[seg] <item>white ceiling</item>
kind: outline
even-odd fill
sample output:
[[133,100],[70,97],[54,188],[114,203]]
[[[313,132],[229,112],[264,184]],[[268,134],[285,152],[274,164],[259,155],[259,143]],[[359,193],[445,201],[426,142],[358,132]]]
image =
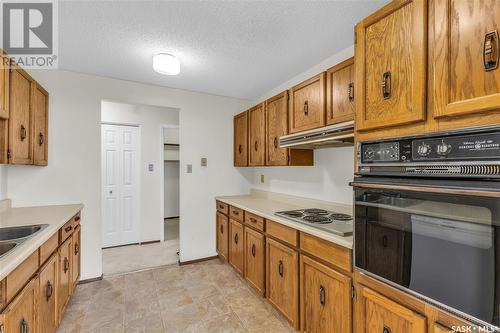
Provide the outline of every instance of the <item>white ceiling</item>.
[[[59,1],[59,68],[79,72],[246,99],[253,99],[324,59],[353,44],[353,27],[355,23],[383,5],[388,0],[341,1],[128,1]],[[159,52],[167,52],[177,55],[181,61],[181,74],[177,76],[163,76],[152,71],[152,55]]]

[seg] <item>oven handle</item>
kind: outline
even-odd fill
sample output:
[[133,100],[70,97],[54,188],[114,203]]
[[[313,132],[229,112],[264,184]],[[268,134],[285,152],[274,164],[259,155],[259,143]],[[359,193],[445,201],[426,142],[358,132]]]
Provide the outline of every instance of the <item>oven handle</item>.
[[351,182],[351,185],[356,188],[376,189],[393,190],[399,190],[408,191],[429,193],[446,194],[459,195],[481,197],[500,198],[500,192],[476,189],[458,188],[448,188],[407,185],[394,185],[375,183]]

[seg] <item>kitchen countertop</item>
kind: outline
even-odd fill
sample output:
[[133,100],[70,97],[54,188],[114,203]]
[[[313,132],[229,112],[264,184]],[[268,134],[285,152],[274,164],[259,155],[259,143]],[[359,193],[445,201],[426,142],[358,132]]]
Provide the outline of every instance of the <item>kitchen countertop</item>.
[[17,246],[11,251],[0,259],[0,280],[2,280],[44,243],[68,221],[83,208],[83,204],[74,204],[70,205],[58,205],[33,207],[11,208],[5,204],[0,211],[0,228],[7,227],[31,225],[44,224],[49,225],[37,233],[32,237]]
[[215,199],[230,205],[271,220],[318,237],[344,247],[352,249],[353,237],[349,236],[344,237],[319,229],[274,215],[274,213],[280,211],[310,208],[320,208],[352,215],[353,211],[352,205],[341,204],[298,197],[257,190],[253,190],[249,195],[223,196],[216,197]]

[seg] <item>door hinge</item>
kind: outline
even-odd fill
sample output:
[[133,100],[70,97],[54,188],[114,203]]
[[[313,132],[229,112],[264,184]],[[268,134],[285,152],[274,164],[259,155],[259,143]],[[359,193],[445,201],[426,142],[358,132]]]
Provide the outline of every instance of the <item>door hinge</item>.
[[352,299],[355,299],[356,297],[356,291],[354,286],[352,286],[351,289],[351,295]]

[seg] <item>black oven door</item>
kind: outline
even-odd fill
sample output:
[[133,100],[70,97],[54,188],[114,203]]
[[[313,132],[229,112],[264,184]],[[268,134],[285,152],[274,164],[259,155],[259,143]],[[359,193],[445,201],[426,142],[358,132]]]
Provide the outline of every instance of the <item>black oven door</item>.
[[492,182],[449,181],[443,182],[413,180],[411,184],[406,180],[366,178],[358,178],[352,183],[355,191],[355,208],[354,247],[355,266],[366,273],[424,298],[429,301],[444,306],[457,313],[499,327],[499,275],[499,244],[500,192]]

